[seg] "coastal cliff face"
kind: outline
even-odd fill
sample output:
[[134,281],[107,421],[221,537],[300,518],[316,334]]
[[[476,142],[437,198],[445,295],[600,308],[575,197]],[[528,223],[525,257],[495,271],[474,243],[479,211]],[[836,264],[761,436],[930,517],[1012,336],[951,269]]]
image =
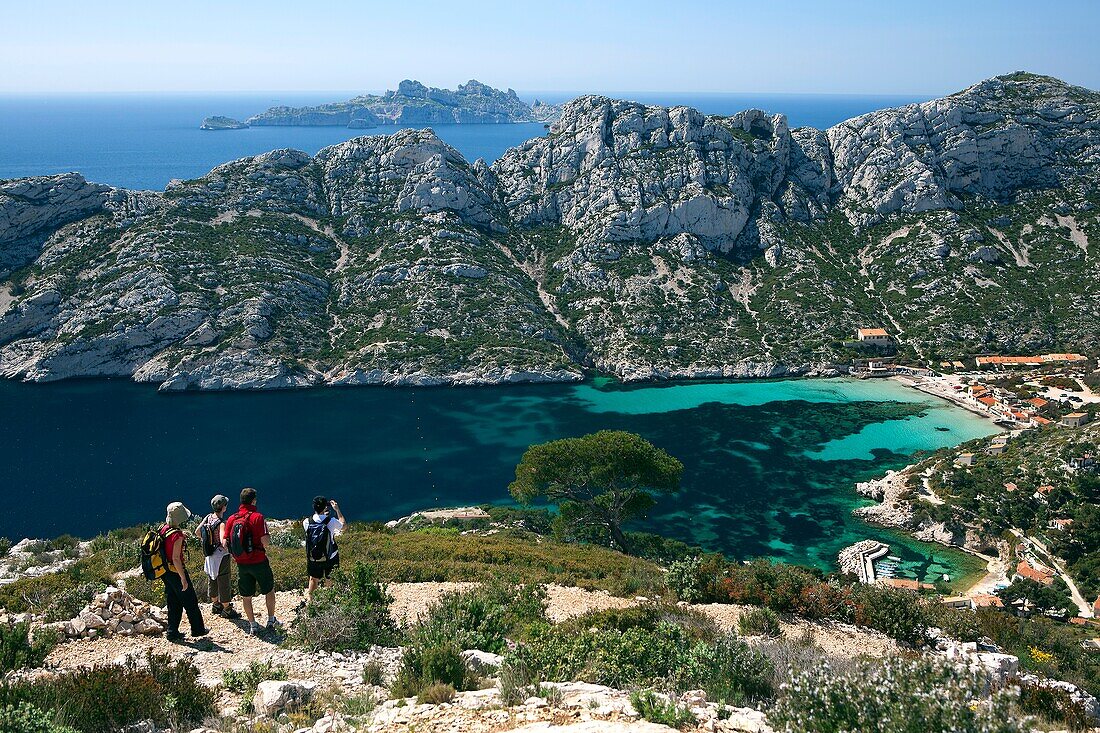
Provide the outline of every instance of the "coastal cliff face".
[[1100,348],[1100,259],[1100,95],[1047,77],[1016,74],[992,79],[944,99],[865,115],[825,130],[789,129],[784,117],[751,110],[727,118],[595,97],[575,99],[547,135],[510,150],[492,166],[468,161],[426,129],[355,139],[311,155],[286,149],[221,165],[200,179],[172,183],[163,194],[129,192],[88,183],[75,174],[0,183],[0,305],[0,375],[35,380],[107,374],[160,383],[164,389],[274,388],[321,384],[466,384],[576,380],[590,366],[630,379],[773,376],[833,372],[857,326],[885,326],[915,357],[936,358],[985,351]]

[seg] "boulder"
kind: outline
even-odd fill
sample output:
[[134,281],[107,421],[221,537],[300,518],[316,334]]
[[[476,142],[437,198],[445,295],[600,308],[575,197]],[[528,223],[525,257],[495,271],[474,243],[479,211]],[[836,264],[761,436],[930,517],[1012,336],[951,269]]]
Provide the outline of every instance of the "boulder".
[[472,672],[482,675],[489,675],[499,669],[503,662],[503,656],[478,650],[464,650],[461,655],[467,666]]
[[256,706],[258,710],[272,716],[288,708],[295,708],[309,701],[312,696],[317,683],[310,681],[295,680],[279,681],[268,680],[258,683],[256,694]]

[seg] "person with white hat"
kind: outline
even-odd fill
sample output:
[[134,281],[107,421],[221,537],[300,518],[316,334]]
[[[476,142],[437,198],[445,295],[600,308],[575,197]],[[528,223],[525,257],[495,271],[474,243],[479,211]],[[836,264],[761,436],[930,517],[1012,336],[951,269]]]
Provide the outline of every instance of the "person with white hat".
[[211,499],[211,512],[202,519],[195,531],[205,558],[204,569],[210,580],[210,597],[213,615],[229,619],[240,619],[240,614],[232,607],[231,562],[229,554],[222,544],[224,517],[229,501],[228,497],[218,494]]
[[185,610],[192,630],[191,637],[201,637],[209,633],[204,623],[196,594],[185,565],[186,555],[185,550],[186,536],[181,528],[193,515],[182,502],[173,502],[168,505],[165,523],[159,530],[162,539],[168,570],[162,577],[167,605],[168,628],[165,638],[170,641],[178,641],[184,638],[179,628]]

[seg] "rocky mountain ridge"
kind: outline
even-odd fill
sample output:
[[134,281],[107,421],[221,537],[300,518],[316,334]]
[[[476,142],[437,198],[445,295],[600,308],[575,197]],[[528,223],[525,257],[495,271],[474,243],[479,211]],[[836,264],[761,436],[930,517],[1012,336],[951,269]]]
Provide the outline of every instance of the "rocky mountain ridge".
[[251,126],[338,126],[356,129],[372,128],[385,125],[475,124],[545,122],[555,118],[561,107],[536,100],[531,106],[522,101],[514,90],[501,91],[475,80],[460,85],[454,90],[428,87],[417,81],[403,80],[396,90],[389,90],[383,95],[361,95],[346,101],[307,107],[275,106],[242,122],[222,116],[207,117],[200,128],[211,130],[239,129]]
[[592,367],[628,380],[838,373],[857,352],[850,344],[856,326],[885,326],[905,354],[922,359],[1027,349],[1100,351],[1100,274],[1095,243],[1100,239],[1100,94],[1047,77],[1018,73],[987,80],[944,99],[866,114],[825,130],[789,129],[785,117],[752,110],[726,117],[591,96],[569,102],[548,134],[511,149],[492,165],[471,163],[427,129],[350,140],[315,155],[285,149],[224,164],[198,180],[173,182],[163,193],[131,192],[88,183],[75,174],[0,182],[0,320],[0,375],[37,381],[93,375],[128,376],[169,389],[279,388],[323,384],[473,384],[578,380]]

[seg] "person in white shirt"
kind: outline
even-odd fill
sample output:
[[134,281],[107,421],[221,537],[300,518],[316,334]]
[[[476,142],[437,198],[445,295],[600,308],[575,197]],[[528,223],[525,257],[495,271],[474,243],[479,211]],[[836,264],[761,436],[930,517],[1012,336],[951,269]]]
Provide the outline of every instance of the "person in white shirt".
[[223,526],[223,519],[229,501],[227,497],[219,494],[211,499],[212,512],[206,516],[195,530],[195,535],[200,541],[205,558],[204,565],[205,571],[210,578],[210,596],[213,614],[229,619],[238,619],[241,615],[231,606],[232,590],[230,573],[231,563],[230,556],[222,546],[221,542]]
[[311,600],[314,590],[319,586],[323,586],[340,563],[335,537],[345,529],[346,521],[337,502],[318,495],[313,501],[314,515],[302,521],[306,536],[307,570],[309,581],[306,598]]

